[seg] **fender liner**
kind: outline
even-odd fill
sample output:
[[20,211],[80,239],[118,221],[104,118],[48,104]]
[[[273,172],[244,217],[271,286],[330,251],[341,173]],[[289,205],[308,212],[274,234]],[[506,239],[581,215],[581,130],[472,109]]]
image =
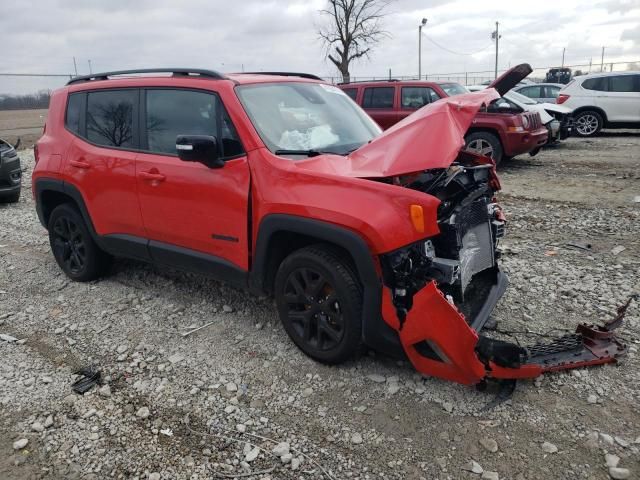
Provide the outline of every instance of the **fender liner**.
[[372,253],[362,237],[349,229],[327,222],[285,214],[269,214],[262,219],[259,226],[253,265],[249,281],[250,289],[257,293],[266,293],[266,277],[268,266],[269,241],[276,232],[290,232],[312,237],[339,246],[348,252],[354,261],[363,289],[362,330],[363,342],[368,346],[382,353],[396,357],[405,357],[398,334],[383,320],[381,311],[382,299],[382,280],[375,267]]
[[77,205],[95,241],[98,236],[96,232],[87,209],[84,199],[81,193],[74,185],[59,179],[45,178],[39,178],[35,180],[35,193],[36,208],[39,220],[46,230],[48,227],[43,210],[42,199],[42,193],[46,191],[53,191],[62,193],[71,198]]

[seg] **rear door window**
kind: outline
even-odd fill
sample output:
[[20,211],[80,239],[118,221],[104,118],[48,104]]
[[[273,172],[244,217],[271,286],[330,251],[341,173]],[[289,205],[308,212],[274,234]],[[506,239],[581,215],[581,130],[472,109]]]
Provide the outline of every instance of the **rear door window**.
[[441,97],[431,88],[427,87],[402,87],[401,92],[401,104],[403,109],[418,109],[427,104],[436,101]]
[[394,101],[395,87],[370,87],[365,89],[362,104],[362,108],[393,109]]
[[135,114],[138,97],[138,89],[123,89],[118,90],[92,91],[88,93],[86,117],[86,136],[89,141],[100,146],[127,148],[135,147],[134,134],[134,120],[137,116]]

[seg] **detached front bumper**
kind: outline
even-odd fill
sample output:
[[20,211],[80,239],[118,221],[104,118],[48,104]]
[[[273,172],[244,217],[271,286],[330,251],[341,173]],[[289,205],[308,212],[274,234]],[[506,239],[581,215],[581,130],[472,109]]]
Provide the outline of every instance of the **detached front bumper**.
[[527,348],[508,342],[489,338],[480,334],[481,328],[506,287],[506,278],[498,275],[496,283],[482,305],[477,316],[468,322],[463,313],[447,299],[433,280],[414,295],[412,308],[407,313],[403,321],[398,318],[390,288],[384,287],[383,291],[382,312],[385,322],[397,332],[406,355],[419,373],[470,385],[478,384],[488,379],[514,379],[533,378],[547,372],[615,362],[626,353],[626,346],[615,336],[614,331],[621,323],[628,304],[621,308],[615,320],[602,326],[580,324],[574,334],[564,335],[544,344],[537,344]]

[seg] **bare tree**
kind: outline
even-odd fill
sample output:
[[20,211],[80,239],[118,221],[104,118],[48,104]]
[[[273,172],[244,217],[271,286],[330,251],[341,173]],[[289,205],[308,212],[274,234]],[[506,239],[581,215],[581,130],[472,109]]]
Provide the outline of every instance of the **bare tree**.
[[318,30],[320,38],[324,41],[327,48],[327,56],[340,72],[343,82],[350,82],[350,73],[349,69],[351,62],[364,57],[368,58],[373,46],[379,42],[382,38],[389,35],[382,27],[382,19],[390,0],[329,0],[327,9],[321,10],[321,14],[329,17],[328,24]]

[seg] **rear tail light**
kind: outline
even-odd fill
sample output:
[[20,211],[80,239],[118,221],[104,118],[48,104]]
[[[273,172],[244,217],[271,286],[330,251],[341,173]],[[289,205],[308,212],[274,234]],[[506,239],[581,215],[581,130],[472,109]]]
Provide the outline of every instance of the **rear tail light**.
[[561,94],[557,97],[556,102],[558,104],[562,104],[566,102],[570,97],[570,95],[565,94]]

